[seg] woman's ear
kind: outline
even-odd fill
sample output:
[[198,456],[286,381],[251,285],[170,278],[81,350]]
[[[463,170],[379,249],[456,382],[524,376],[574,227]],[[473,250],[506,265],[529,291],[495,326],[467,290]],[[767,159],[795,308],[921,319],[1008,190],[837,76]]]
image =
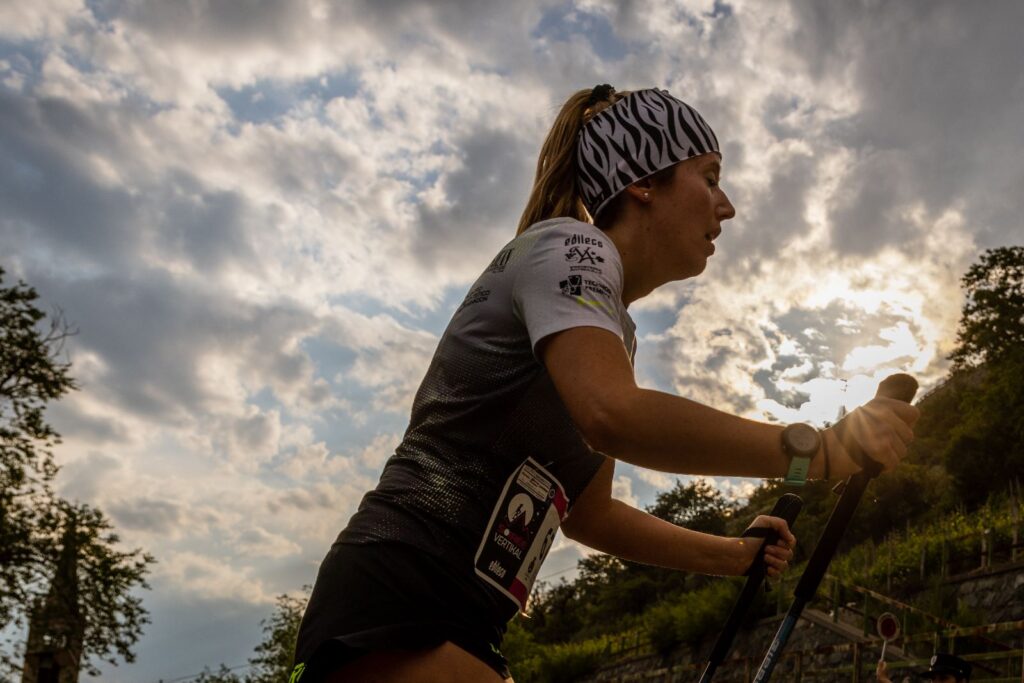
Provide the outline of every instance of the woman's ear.
[[624,191],[638,201],[645,204],[650,203],[653,189],[653,184],[650,178],[645,178],[627,186]]

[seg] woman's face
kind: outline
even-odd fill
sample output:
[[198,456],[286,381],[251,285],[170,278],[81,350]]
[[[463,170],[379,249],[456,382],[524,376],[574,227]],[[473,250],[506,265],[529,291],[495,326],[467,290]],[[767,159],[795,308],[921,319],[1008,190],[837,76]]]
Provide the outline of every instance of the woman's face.
[[652,237],[655,249],[654,257],[660,264],[669,280],[679,280],[699,275],[706,268],[707,260],[715,251],[714,240],[722,232],[721,223],[735,216],[735,209],[719,185],[721,170],[720,156],[716,153],[710,153],[680,163],[669,185],[655,186],[651,190]]

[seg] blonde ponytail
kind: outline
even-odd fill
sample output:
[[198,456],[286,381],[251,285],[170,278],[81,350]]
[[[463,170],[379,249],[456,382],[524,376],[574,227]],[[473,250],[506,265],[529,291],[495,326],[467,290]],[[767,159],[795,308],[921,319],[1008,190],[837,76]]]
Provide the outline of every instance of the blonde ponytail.
[[576,145],[582,126],[600,111],[613,104],[630,93],[611,91],[605,100],[589,104],[593,90],[585,89],[576,92],[565,102],[544,142],[539,155],[534,183],[527,205],[519,222],[517,234],[521,233],[534,223],[556,217],[569,217],[586,222],[593,222],[582,201],[577,182]]

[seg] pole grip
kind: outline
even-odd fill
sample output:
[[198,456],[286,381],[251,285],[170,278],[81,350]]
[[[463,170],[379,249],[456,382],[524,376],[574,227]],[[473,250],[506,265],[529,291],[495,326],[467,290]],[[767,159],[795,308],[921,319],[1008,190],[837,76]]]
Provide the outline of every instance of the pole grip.
[[[803,502],[801,498],[788,492],[778,499],[768,516],[780,518],[786,521],[787,525],[791,528],[800,512]],[[764,560],[764,550],[770,545],[776,544],[779,539],[779,534],[773,530],[767,532],[760,551],[755,558],[745,575],[759,580],[763,578],[767,570]],[[748,529],[742,536],[755,536]]]
[[918,383],[915,378],[908,374],[904,373],[898,373],[885,378],[880,384],[876,392],[876,396],[890,398],[902,401],[908,403],[912,401],[918,389]]

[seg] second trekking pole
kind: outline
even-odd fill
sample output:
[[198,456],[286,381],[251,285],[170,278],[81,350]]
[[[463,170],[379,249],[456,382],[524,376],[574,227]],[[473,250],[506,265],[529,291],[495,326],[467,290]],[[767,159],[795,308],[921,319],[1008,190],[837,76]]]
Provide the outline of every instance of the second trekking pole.
[[[865,458],[864,469],[848,478],[823,532],[794,591],[794,599],[777,632],[752,683],[764,683],[770,680],[772,672],[806,604],[812,600],[862,496],[870,480],[881,472],[881,465]],[[918,387],[917,381],[909,375],[900,373],[886,378],[879,386],[877,396],[897,399],[908,403],[913,399]]]

